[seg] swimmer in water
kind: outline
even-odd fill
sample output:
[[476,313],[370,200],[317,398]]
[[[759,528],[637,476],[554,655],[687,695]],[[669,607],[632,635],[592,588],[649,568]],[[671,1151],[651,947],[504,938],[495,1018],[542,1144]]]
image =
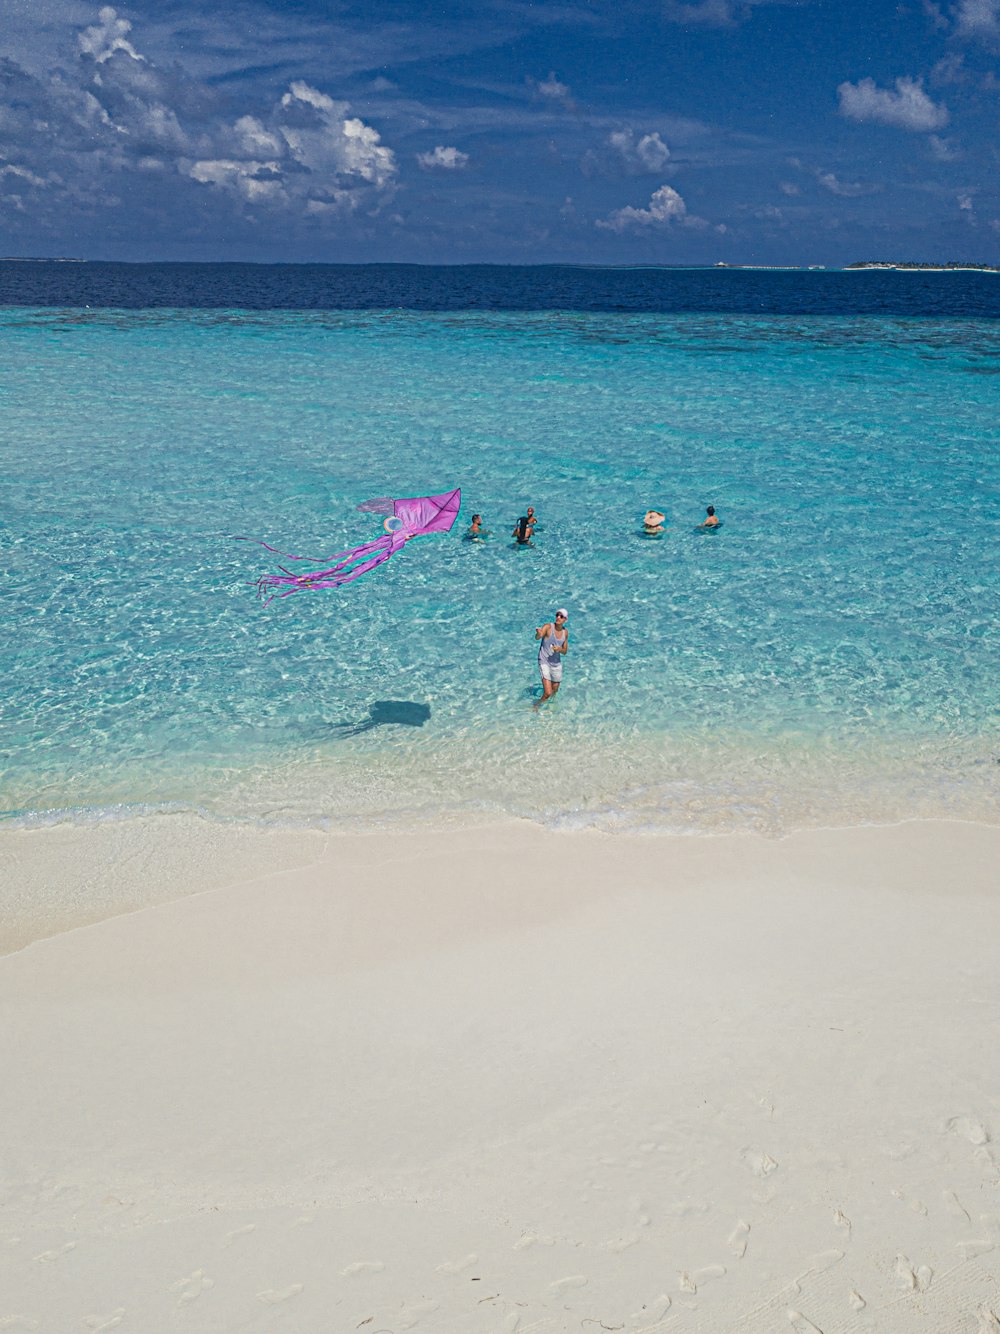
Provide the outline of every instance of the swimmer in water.
[[489,532],[482,527],[482,520],[480,514],[473,514],[471,520],[469,527],[466,533],[466,539],[473,541],[480,541],[489,536]]
[[518,546],[528,546],[532,545],[531,539],[534,531],[534,525],[531,519],[526,515],[519,518],[512,534]]
[[666,516],[657,510],[651,509],[646,512],[643,519],[643,531],[646,536],[658,536],[662,534]]
[[710,505],[707,508],[707,516],[701,527],[708,529],[713,528],[718,526],[720,521],[716,515],[714,506]]
[[543,697],[534,704],[535,708],[555,697],[558,692],[562,677],[563,660],[568,648],[568,611],[564,608],[559,608],[556,612],[554,621],[537,628],[535,634],[536,640],[540,641],[538,659],[543,689]]

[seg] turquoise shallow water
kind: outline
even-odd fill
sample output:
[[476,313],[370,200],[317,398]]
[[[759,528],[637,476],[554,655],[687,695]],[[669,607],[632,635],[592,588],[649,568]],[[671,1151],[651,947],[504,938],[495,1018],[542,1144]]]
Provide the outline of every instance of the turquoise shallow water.
[[[1000,331],[993,321],[712,315],[41,311],[0,310],[0,442],[5,460],[0,538],[6,580],[0,805],[8,822],[109,818],[140,809],[195,809],[212,817],[344,826],[515,813],[561,827],[769,830],[939,814],[995,821],[1000,780],[996,664],[1000,659]],[[369,496],[435,492],[462,486],[463,516],[452,536],[416,540],[392,563],[348,588],[259,605],[250,582],[275,560],[234,533],[322,556],[375,535],[379,521],[353,508]],[[570,608],[571,650],[558,704],[536,715],[534,628],[563,603]],[[403,701],[423,724],[362,727],[377,701]],[[531,502],[542,522],[534,550],[512,550],[508,531]],[[667,536],[653,543],[639,537],[641,513],[652,504],[669,514]],[[495,536],[479,545],[460,537],[471,512],[480,510]],[[713,536],[694,533],[708,503],[716,503],[725,526]]]

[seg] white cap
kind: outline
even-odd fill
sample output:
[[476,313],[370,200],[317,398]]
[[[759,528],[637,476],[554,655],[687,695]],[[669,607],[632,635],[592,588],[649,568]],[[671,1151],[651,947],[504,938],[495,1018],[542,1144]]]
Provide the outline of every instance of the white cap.
[[568,611],[564,608],[558,608],[556,611],[556,616],[561,616],[564,618],[568,619]]

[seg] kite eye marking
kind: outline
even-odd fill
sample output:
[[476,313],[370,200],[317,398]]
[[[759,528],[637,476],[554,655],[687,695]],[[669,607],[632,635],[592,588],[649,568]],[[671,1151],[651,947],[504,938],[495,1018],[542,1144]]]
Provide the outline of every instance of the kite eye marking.
[[384,528],[387,533],[397,532],[404,527],[403,520],[397,516],[390,516],[384,520]]

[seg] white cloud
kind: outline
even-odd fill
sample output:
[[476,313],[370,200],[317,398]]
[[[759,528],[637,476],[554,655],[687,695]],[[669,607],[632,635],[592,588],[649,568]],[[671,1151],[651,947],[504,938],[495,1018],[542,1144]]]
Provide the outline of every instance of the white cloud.
[[992,41],[1000,39],[1000,0],[960,0],[954,10],[957,34],[961,36]]
[[627,206],[615,211],[605,220],[598,220],[596,225],[601,228],[618,232],[665,226],[672,224],[699,227],[707,226],[704,220],[688,213],[686,205],[680,194],[670,186],[664,184],[652,194],[648,206],[642,209]]
[[877,87],[872,78],[865,78],[854,84],[845,81],[838,88],[841,115],[860,122],[874,122],[913,131],[925,132],[939,129],[948,122],[949,116],[946,108],[933,102],[924,91],[921,82],[904,76],[895,80],[895,91]]
[[294,162],[317,178],[332,178],[339,183],[344,179],[357,178],[381,189],[389,185],[397,171],[394,155],[390,149],[381,144],[379,132],[359,119],[347,117],[348,104],[336,101],[303,81],[294,81],[281,100],[277,131],[284,138]]
[[99,11],[97,24],[86,28],[78,35],[78,45],[82,53],[91,56],[99,65],[105,62],[117,52],[122,52],[138,62],[145,59],[126,38],[133,25],[127,20],[118,18],[116,10],[112,7],[106,6]]
[[968,193],[964,193],[957,196],[957,202],[960,210],[971,213],[974,208],[973,197]]
[[454,147],[437,145],[433,151],[417,154],[417,161],[424,169],[458,170],[467,167],[470,156]]
[[800,187],[795,183],[787,181],[780,181],[779,188],[783,194],[790,197],[800,195],[801,191]]
[[279,135],[265,128],[261,121],[249,114],[237,119],[233,128],[241,150],[251,156],[255,154],[279,155],[282,150],[282,141]]
[[635,133],[630,129],[612,132],[607,141],[630,169],[652,173],[661,172],[670,157],[670,150],[656,131],[644,134],[637,139]]
[[820,185],[838,197],[849,198],[862,196],[873,192],[873,188],[860,182],[843,182],[832,172],[817,171],[816,176]]
[[249,202],[254,203],[279,197],[284,193],[277,162],[218,160],[195,161],[189,168],[189,176],[198,183],[231,188]]
[[46,180],[24,167],[9,163],[4,163],[0,168],[0,178],[7,176],[16,177],[37,188],[45,187]]
[[720,27],[733,27],[750,16],[754,7],[766,5],[799,5],[804,0],[665,0],[664,16],[668,21],[687,26]]
[[554,101],[568,103],[571,99],[571,92],[569,87],[558,80],[554,72],[550,72],[547,79],[535,83],[536,90],[542,97]]

